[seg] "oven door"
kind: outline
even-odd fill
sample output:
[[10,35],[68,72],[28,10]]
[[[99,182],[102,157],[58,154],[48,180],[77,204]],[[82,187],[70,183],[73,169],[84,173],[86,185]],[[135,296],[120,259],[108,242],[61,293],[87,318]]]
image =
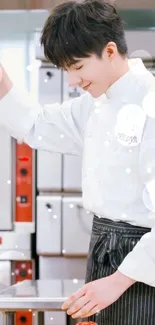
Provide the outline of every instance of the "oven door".
[[0,177],[0,230],[12,230],[13,226],[13,211],[12,207],[13,197],[13,176],[12,178],[13,173],[12,173],[14,168],[15,168],[13,164],[13,141],[6,129],[1,126],[0,127],[0,149],[1,155],[0,162],[1,166]]

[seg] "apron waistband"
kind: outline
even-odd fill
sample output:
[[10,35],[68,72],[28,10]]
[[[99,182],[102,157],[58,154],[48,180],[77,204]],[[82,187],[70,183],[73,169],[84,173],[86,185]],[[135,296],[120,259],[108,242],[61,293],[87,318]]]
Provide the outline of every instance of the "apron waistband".
[[122,221],[116,221],[105,218],[100,218],[95,215],[94,216],[93,221],[93,225],[92,230],[95,234],[95,232],[102,234],[104,232],[110,232],[121,233],[123,237],[141,236],[146,233],[151,231],[151,228],[149,228],[137,226],[132,225]]

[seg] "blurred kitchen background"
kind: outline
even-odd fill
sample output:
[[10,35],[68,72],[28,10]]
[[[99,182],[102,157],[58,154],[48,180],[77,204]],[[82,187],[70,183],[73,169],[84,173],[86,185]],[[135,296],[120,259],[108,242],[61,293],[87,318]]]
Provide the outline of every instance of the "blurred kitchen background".
[[[79,280],[84,279],[85,275],[86,263],[92,223],[92,215],[82,207],[81,192],[81,160],[78,156],[64,155],[33,150],[23,143],[18,143],[7,134],[6,130],[0,127],[0,148],[1,154],[0,165],[1,169],[0,174],[0,282],[7,286],[28,279],[72,279],[74,291]],[[27,89],[33,98],[37,99],[43,105],[49,105],[54,102],[61,102],[81,95],[82,91],[77,88],[69,88],[65,73],[46,61],[39,41],[41,30],[50,10],[54,5],[64,2],[60,0],[0,0],[0,59],[14,83]],[[126,37],[129,49],[129,57],[141,57],[148,69],[154,73],[155,45],[155,0],[116,0],[116,4],[125,22]],[[67,325],[65,313],[59,312],[55,313],[45,313],[45,325]],[[30,312],[16,313],[15,325],[36,325],[35,315]]]

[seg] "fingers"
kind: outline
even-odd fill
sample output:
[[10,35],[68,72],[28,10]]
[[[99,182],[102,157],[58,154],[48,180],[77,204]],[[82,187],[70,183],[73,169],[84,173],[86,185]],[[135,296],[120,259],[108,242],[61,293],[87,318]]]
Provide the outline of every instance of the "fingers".
[[74,302],[85,295],[86,291],[86,287],[85,286],[81,288],[71,296],[65,301],[61,308],[63,310],[69,309]]
[[96,308],[97,310],[97,306],[95,306],[95,303],[91,301],[89,302],[82,307],[81,309],[76,312],[77,313],[72,314],[72,318],[87,317],[87,313],[88,315],[92,310]]
[[83,318],[88,317],[89,317],[95,314],[97,314],[95,315],[99,314],[100,310],[98,305],[97,305],[93,307],[88,313],[81,317],[85,317]]
[[67,313],[68,315],[72,315],[76,313],[81,311],[82,307],[83,309],[84,307],[87,303],[89,303],[90,300],[86,294],[85,296],[84,296],[81,298],[80,298],[73,304],[72,305],[68,310]]

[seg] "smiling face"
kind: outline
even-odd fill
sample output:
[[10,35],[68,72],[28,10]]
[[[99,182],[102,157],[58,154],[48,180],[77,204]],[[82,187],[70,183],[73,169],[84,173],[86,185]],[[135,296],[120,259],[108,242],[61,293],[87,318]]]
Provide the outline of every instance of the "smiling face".
[[100,97],[104,93],[105,93],[110,86],[124,73],[125,73],[124,68],[125,63],[126,65],[126,57],[122,57],[118,52],[116,44],[110,41],[103,51],[101,58],[94,54],[87,58],[74,59],[78,61],[69,68],[65,69],[67,71],[69,84],[70,86],[74,87],[78,86],[89,92],[94,98]]
[[98,97],[106,91],[109,85],[108,79],[109,79],[108,71],[108,67],[105,63],[103,59],[100,59],[94,55],[93,54],[90,58],[86,58],[80,59],[80,61],[74,65],[69,69],[65,69],[67,70],[69,85],[73,87],[79,86],[80,87],[87,91],[94,97]]

